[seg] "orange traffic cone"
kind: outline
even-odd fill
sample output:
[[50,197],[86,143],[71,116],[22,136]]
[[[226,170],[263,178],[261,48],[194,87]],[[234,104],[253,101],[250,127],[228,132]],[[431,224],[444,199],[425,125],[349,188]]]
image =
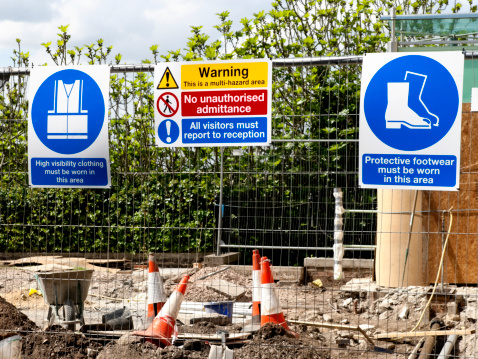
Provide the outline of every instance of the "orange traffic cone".
[[147,299],[148,309],[147,316],[148,318],[157,316],[166,301],[163,282],[156,262],[154,256],[151,252],[149,255],[149,262],[148,285],[148,294]]
[[261,314],[260,310],[261,300],[261,265],[260,261],[261,261],[259,250],[253,250],[253,254],[252,258],[253,262],[252,281],[252,287],[253,285],[252,294],[252,303],[253,301],[252,310],[252,323],[261,323]]
[[139,331],[133,332],[134,335],[141,336],[155,345],[163,347],[172,345],[171,340],[176,323],[176,319],[178,315],[182,301],[183,301],[187,286],[190,276],[185,274],[180,283],[164,305],[159,313],[154,319],[152,324],[144,331]]
[[299,335],[291,330],[286,322],[280,306],[279,300],[275,291],[275,283],[274,283],[270,267],[270,261],[266,257],[262,257],[261,266],[262,270],[261,277],[261,326],[263,326],[267,323],[274,323],[282,326],[297,338],[299,338]]

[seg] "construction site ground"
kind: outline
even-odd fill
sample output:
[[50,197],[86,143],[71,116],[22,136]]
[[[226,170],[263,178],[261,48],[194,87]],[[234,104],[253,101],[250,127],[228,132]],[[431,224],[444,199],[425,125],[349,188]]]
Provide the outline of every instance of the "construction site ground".
[[[31,293],[31,289],[39,289],[33,274],[42,271],[72,268],[71,262],[59,260],[53,264],[31,261],[29,265],[4,262],[0,270],[0,332],[1,340],[17,333],[22,336],[22,357],[53,358],[208,358],[210,344],[219,344],[217,330],[225,330],[230,334],[227,344],[234,351],[234,358],[340,358],[346,356],[350,358],[381,358],[392,355],[397,358],[407,358],[422,336],[409,336],[387,341],[375,339],[375,335],[393,332],[409,332],[418,321],[426,305],[431,287],[410,287],[399,289],[378,287],[372,280],[369,272],[347,272],[344,280],[334,282],[331,271],[323,271],[319,285],[313,284],[311,277],[303,283],[289,279],[277,282],[277,291],[286,319],[291,322],[308,322],[289,326],[301,336],[297,340],[281,327],[268,325],[252,336],[240,335],[243,328],[251,319],[247,305],[252,299],[252,275],[240,267],[169,268],[162,271],[167,296],[174,289],[183,274],[191,275],[183,306],[188,309],[188,302],[195,308],[190,314],[185,308],[177,319],[201,315],[197,308],[200,303],[234,300],[243,311],[235,316],[231,324],[225,325],[203,322],[178,326],[179,338],[174,346],[163,349],[132,335],[132,331],[115,331],[112,336],[69,332],[57,325],[44,331],[48,308],[41,295]],[[94,272],[85,306],[84,318],[87,325],[101,323],[103,315],[125,306],[131,312],[135,329],[144,329],[148,326],[146,300],[148,272],[144,267],[131,265],[129,270],[92,265]],[[478,319],[477,288],[447,286],[447,292],[460,299],[456,309],[450,307],[458,301],[433,302],[416,331],[429,330],[429,320],[431,316],[441,318],[449,328],[474,330]],[[477,349],[475,333],[461,336],[454,354],[474,356]],[[210,283],[221,279],[231,286],[246,289],[236,299],[211,289]],[[356,327],[359,327],[374,343],[373,347]],[[86,263],[75,263],[74,268],[87,268]],[[199,279],[222,269],[219,273]],[[312,324],[326,324],[321,327]]]

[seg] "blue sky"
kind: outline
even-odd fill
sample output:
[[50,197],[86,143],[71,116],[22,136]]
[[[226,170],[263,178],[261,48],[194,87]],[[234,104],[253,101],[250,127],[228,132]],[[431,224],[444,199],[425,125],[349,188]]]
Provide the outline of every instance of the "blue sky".
[[169,50],[184,48],[190,33],[190,26],[204,26],[203,30],[215,40],[220,34],[212,27],[219,23],[216,13],[228,10],[234,23],[233,29],[240,29],[240,19],[253,17],[253,13],[270,9],[272,0],[155,0],[143,0],[139,1],[121,0],[19,0],[3,2],[0,14],[0,67],[11,66],[12,51],[16,46],[15,38],[20,38],[22,42],[22,50],[30,52],[31,60],[35,65],[51,61],[41,45],[42,42],[56,41],[59,25],[70,24],[69,32],[72,36],[70,44],[80,46],[93,43],[100,37],[104,39],[106,45],[113,45],[113,54],[121,53],[123,57],[122,62],[138,63],[145,58],[152,58],[149,48],[152,44],[158,44],[160,53],[164,54]]

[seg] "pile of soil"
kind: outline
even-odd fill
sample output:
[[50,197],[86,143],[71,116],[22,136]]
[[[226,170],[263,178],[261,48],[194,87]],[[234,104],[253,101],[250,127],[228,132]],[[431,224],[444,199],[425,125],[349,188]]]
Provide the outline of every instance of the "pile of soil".
[[97,357],[97,359],[113,359],[117,358],[138,359],[152,359],[160,357],[161,349],[155,345],[149,342],[138,339],[130,342],[130,343],[121,344],[117,342],[112,342],[106,345],[103,350]]
[[268,323],[259,330],[254,336],[253,342],[242,347],[234,350],[234,359],[258,358],[305,359],[325,359],[330,357],[328,351],[317,349],[317,343],[309,342],[305,339],[296,339],[281,326],[272,323]]
[[162,349],[155,345],[139,338],[130,337],[126,338],[126,336],[116,342],[112,342],[105,346],[103,351],[98,355],[96,359],[152,359],[156,358],[169,359],[194,359],[207,358],[209,354],[210,349],[208,345],[202,345],[200,341],[186,341],[182,348],[174,346],[170,346]]
[[22,358],[57,358],[72,359],[95,358],[97,353],[102,349],[102,345],[86,338],[79,334],[75,334],[71,332],[60,333],[62,332],[49,333],[37,332],[35,333],[31,333],[23,338],[22,353]]
[[8,334],[7,330],[8,331],[16,331],[20,334],[24,334],[28,331],[34,331],[39,329],[34,322],[29,319],[26,315],[22,313],[13,305],[9,303],[4,299],[0,296],[0,334]]

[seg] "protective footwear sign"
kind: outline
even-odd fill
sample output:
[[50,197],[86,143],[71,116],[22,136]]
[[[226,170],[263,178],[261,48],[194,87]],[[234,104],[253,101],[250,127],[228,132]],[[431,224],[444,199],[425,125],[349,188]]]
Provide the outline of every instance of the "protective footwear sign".
[[179,147],[244,146],[259,146],[268,145],[271,140],[271,111],[272,65],[270,59],[262,60],[246,60],[170,63],[157,64],[155,68],[155,115],[156,145],[162,147]]
[[458,52],[397,53],[367,54],[364,58],[362,75],[360,116],[359,165],[360,187],[367,188],[411,189],[434,190],[458,190],[459,182],[463,75],[464,69],[464,55]]
[[109,154],[107,113],[109,97],[109,79],[110,71],[108,66],[45,67],[32,68],[29,84],[28,161],[30,186],[35,187],[70,188],[109,188],[111,183]]

